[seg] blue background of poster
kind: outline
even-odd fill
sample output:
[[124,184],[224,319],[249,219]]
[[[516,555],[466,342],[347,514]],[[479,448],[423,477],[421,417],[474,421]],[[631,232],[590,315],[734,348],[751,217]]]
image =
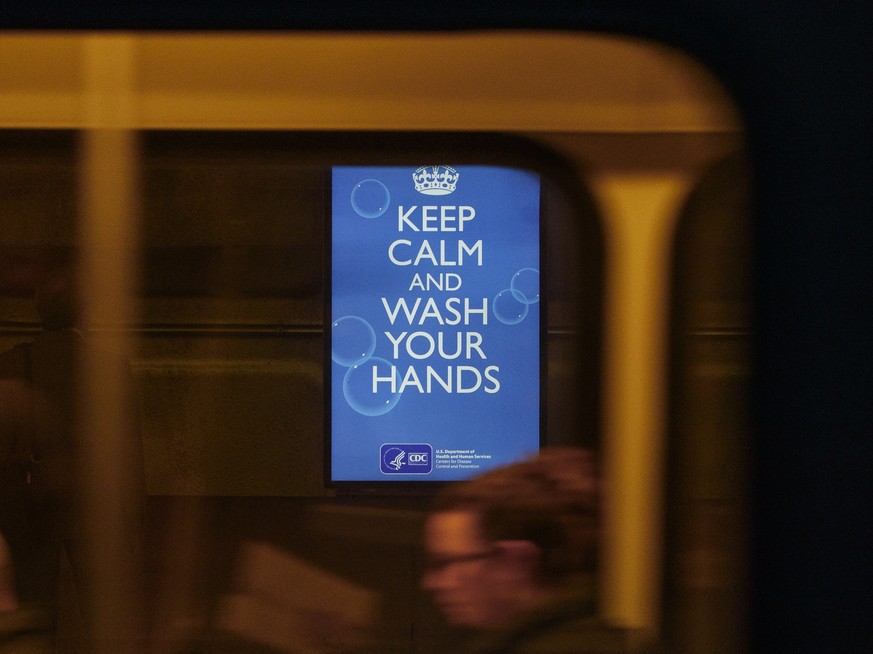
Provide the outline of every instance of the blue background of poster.
[[[540,314],[539,291],[540,187],[538,175],[525,171],[487,166],[455,166],[459,176],[454,192],[444,195],[425,195],[416,190],[413,180],[416,167],[335,167],[332,174],[331,373],[331,477],[333,481],[446,481],[462,479],[537,451],[540,443]],[[430,393],[421,393],[413,383],[392,396],[386,381],[375,396],[371,392],[373,364],[383,377],[396,365],[399,385],[412,365],[424,388],[428,365],[444,380],[450,367],[471,366],[480,372],[482,385],[472,393],[447,392],[435,382]],[[389,475],[380,470],[380,447],[384,444],[429,444],[435,454],[431,471],[425,475],[402,472]],[[436,351],[430,358],[413,358],[402,341],[396,351],[389,336],[425,331],[446,338],[444,350],[450,357],[456,353],[458,332],[465,346],[468,332],[478,332],[468,357],[444,358]],[[473,309],[488,307],[487,325],[481,313],[470,312],[468,324],[441,324],[433,311],[421,321],[427,298],[433,298],[444,322],[456,319],[445,304],[447,298],[457,298],[462,315],[465,298]],[[408,220],[422,229],[422,207],[430,206],[437,217],[446,206],[446,231],[414,231],[397,219],[415,206]],[[426,240],[438,263],[426,255],[418,265],[394,265],[388,251],[399,238],[413,243],[394,246],[397,260],[414,260]],[[424,289],[414,282],[416,273],[426,285],[428,274],[440,280],[439,273],[454,273],[445,285],[462,285],[456,290]],[[421,305],[411,324],[400,308],[393,325],[381,298],[385,297],[392,313],[402,297],[410,309],[420,297]],[[411,351],[419,356],[429,348],[428,337],[416,336]],[[459,231],[461,207],[472,207],[476,214]],[[514,325],[499,320],[494,312],[494,299],[502,292],[498,305]],[[490,375],[500,383],[499,392],[485,392],[496,384],[483,373],[488,366],[500,367]],[[476,383],[476,372],[461,373],[465,389]],[[473,254],[457,251],[461,240]],[[482,266],[478,264],[477,242],[481,241]],[[450,458],[445,451],[468,451]],[[427,224],[440,230],[440,219]],[[441,241],[445,242],[445,259],[441,259]]]

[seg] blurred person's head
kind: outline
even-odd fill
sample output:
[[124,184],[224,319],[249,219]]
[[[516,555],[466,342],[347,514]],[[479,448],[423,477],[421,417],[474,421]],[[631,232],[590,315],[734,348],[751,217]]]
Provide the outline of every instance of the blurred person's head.
[[495,628],[521,615],[545,605],[574,584],[591,577],[596,569],[599,519],[599,483],[594,456],[588,451],[569,448],[554,448],[526,461],[496,469],[471,480],[447,487],[436,499],[433,512],[426,521],[425,538],[429,566],[421,585],[433,594],[436,603],[451,624],[460,627],[483,629]]

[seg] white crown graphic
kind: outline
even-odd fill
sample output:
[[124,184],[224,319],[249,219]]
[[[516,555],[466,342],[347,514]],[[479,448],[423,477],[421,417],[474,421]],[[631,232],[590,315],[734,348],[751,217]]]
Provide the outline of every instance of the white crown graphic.
[[455,190],[460,174],[452,168],[448,166],[422,166],[415,171],[412,176],[415,186],[416,191],[428,195],[446,195],[451,193]]

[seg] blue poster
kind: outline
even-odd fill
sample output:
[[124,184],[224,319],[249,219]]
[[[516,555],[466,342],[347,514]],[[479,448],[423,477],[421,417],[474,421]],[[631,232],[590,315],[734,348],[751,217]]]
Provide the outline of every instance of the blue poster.
[[540,180],[534,173],[499,166],[437,166],[412,167],[334,167],[332,175],[330,377],[331,481],[448,481],[464,479],[538,451],[540,436]]

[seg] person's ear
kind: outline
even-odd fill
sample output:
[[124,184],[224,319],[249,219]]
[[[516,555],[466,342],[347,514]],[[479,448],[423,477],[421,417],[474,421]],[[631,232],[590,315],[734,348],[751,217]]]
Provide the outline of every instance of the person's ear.
[[506,570],[510,571],[521,578],[532,579],[538,575],[541,561],[541,552],[539,547],[531,541],[525,540],[501,540],[494,543],[495,548],[506,565]]

